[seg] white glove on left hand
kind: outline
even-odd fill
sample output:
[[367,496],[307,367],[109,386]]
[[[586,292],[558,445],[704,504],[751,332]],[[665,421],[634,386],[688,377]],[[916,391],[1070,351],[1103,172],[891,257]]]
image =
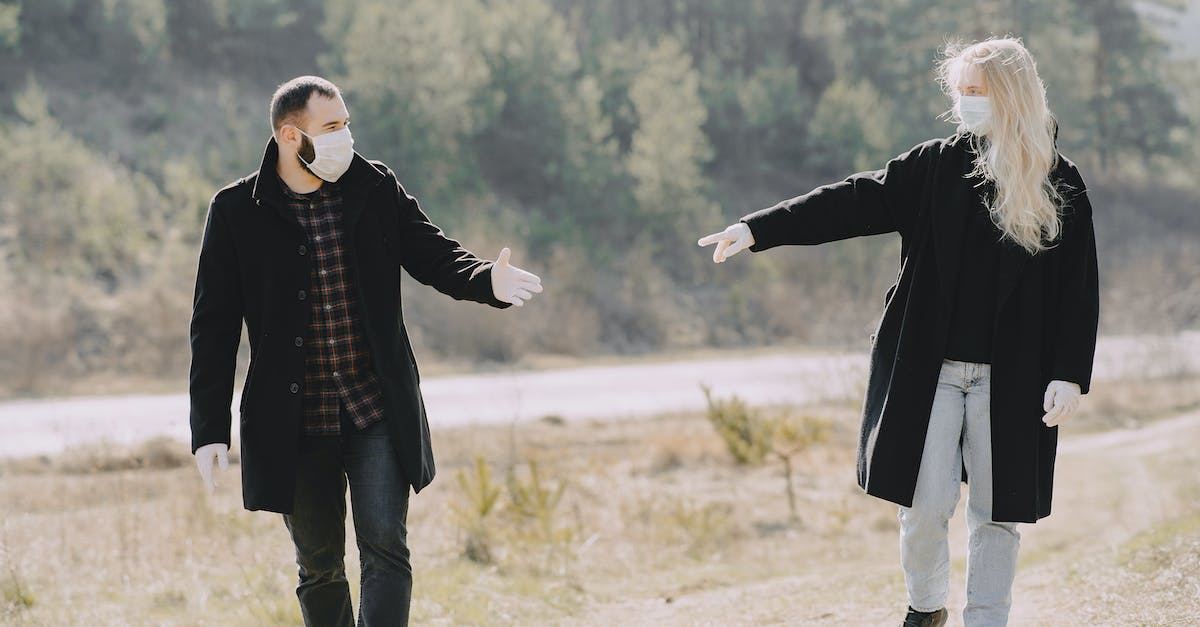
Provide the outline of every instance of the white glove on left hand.
[[1079,405],[1081,398],[1081,389],[1078,384],[1059,380],[1050,381],[1045,393],[1043,409],[1047,412],[1043,418],[1043,422],[1049,427],[1054,427],[1060,425],[1073,415]]
[[491,277],[494,296],[500,301],[507,302],[519,307],[532,298],[532,294],[543,292],[540,277],[509,264],[511,252],[509,248],[505,247],[500,251],[499,255],[492,268]]
[[211,443],[199,447],[195,453],[195,458],[200,475],[205,486],[211,495],[216,489],[216,479],[214,471],[214,460],[220,470],[228,469],[228,446],[223,443]]

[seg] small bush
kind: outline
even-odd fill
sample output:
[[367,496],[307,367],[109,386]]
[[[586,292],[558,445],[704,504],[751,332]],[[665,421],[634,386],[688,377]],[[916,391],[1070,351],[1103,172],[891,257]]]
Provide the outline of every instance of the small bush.
[[775,420],[770,429],[773,434],[771,452],[782,463],[791,518],[798,521],[798,516],[793,479],[793,465],[795,457],[802,454],[814,445],[829,440],[833,427],[828,421],[808,416],[797,418],[784,414]]
[[469,560],[481,564],[489,564],[494,562],[493,548],[495,532],[492,528],[494,514],[499,507],[501,488],[493,481],[489,464],[481,455],[475,458],[474,472],[470,475],[464,470],[459,470],[456,474],[456,480],[460,489],[461,498],[451,506],[455,522],[465,535],[465,541],[462,555]]
[[29,590],[18,565],[13,557],[7,534],[7,528],[0,526],[0,558],[8,563],[7,576],[0,584],[0,619],[33,607],[35,603],[35,598]]
[[798,513],[792,476],[794,459],[814,445],[828,440],[833,427],[828,421],[808,416],[797,418],[784,414],[769,416],[748,406],[743,400],[735,396],[725,399],[714,399],[709,386],[701,386],[707,401],[707,418],[724,442],[738,464],[753,465],[761,464],[770,458],[778,459],[783,467],[790,513],[793,520],[798,520]]
[[712,503],[700,504],[682,499],[675,502],[666,515],[671,527],[684,535],[688,541],[686,552],[692,558],[700,558],[705,553],[717,548],[733,531],[733,507],[727,503]]
[[5,615],[10,611],[14,611],[18,612],[22,610],[32,608],[35,604],[35,598],[22,581],[14,571],[11,575],[10,580],[5,582],[0,594],[3,600],[4,609],[6,609]]
[[497,544],[503,540],[525,550],[519,554],[530,554],[529,549],[545,549],[546,560],[567,556],[565,549],[577,536],[575,528],[562,522],[561,505],[567,486],[565,481],[548,481],[536,459],[528,459],[526,472],[510,469],[504,487],[495,482],[490,466],[483,457],[477,456],[472,473],[461,469],[456,475],[460,497],[451,505],[455,523],[464,535],[462,557],[479,564],[494,564],[497,560]]
[[529,459],[527,463],[528,470],[523,479],[515,470],[508,476],[508,483],[510,503],[509,509],[516,519],[518,537],[526,542],[545,545],[553,553],[570,542],[575,536],[574,532],[569,526],[561,524],[559,520],[559,508],[567,486],[564,481],[548,482],[543,477],[536,459]]
[[741,399],[735,396],[725,399],[714,399],[709,386],[701,386],[707,401],[707,419],[724,442],[736,462],[743,465],[754,465],[762,463],[771,450],[771,438],[770,425],[760,412],[750,407]]

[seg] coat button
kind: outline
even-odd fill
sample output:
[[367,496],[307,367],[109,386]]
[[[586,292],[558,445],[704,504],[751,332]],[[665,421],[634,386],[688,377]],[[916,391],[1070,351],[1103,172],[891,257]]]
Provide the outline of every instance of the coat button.
[[307,254],[307,247],[302,244],[298,246],[297,251],[299,255],[303,256]]
[[307,294],[305,290],[299,290],[297,294],[297,298],[302,301],[306,299],[307,298]]
[[296,395],[299,391],[300,387],[298,383],[293,382],[290,386],[290,390],[291,394]]
[[304,341],[302,337],[298,336],[294,338],[294,343],[296,347],[300,347],[302,346]]

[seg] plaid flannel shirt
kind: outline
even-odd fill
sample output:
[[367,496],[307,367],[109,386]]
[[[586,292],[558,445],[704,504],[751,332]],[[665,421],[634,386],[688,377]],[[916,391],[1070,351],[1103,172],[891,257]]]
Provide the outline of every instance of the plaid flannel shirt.
[[335,435],[340,433],[339,411],[343,408],[359,430],[384,419],[381,385],[373,368],[359,318],[357,301],[343,242],[342,219],[342,196],[336,184],[327,182],[310,194],[296,194],[281,181],[288,206],[308,233],[309,243],[302,248],[302,254],[311,254],[313,258],[310,288],[306,296],[313,309],[307,338],[296,337],[297,346],[306,344],[303,406],[304,410],[304,433],[310,435]]

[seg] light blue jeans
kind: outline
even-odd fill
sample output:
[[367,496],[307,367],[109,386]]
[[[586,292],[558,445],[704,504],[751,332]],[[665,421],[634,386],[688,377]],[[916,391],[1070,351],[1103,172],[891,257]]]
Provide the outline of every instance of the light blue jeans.
[[958,503],[964,462],[968,477],[968,526],[967,603],[962,615],[967,627],[1005,625],[1007,621],[1020,537],[1015,523],[991,521],[992,490],[990,403],[990,364],[945,360],[940,371],[912,506],[900,508],[901,560],[905,574],[910,606],[919,611],[933,611],[944,607],[948,594],[950,566],[948,542],[948,524]]

